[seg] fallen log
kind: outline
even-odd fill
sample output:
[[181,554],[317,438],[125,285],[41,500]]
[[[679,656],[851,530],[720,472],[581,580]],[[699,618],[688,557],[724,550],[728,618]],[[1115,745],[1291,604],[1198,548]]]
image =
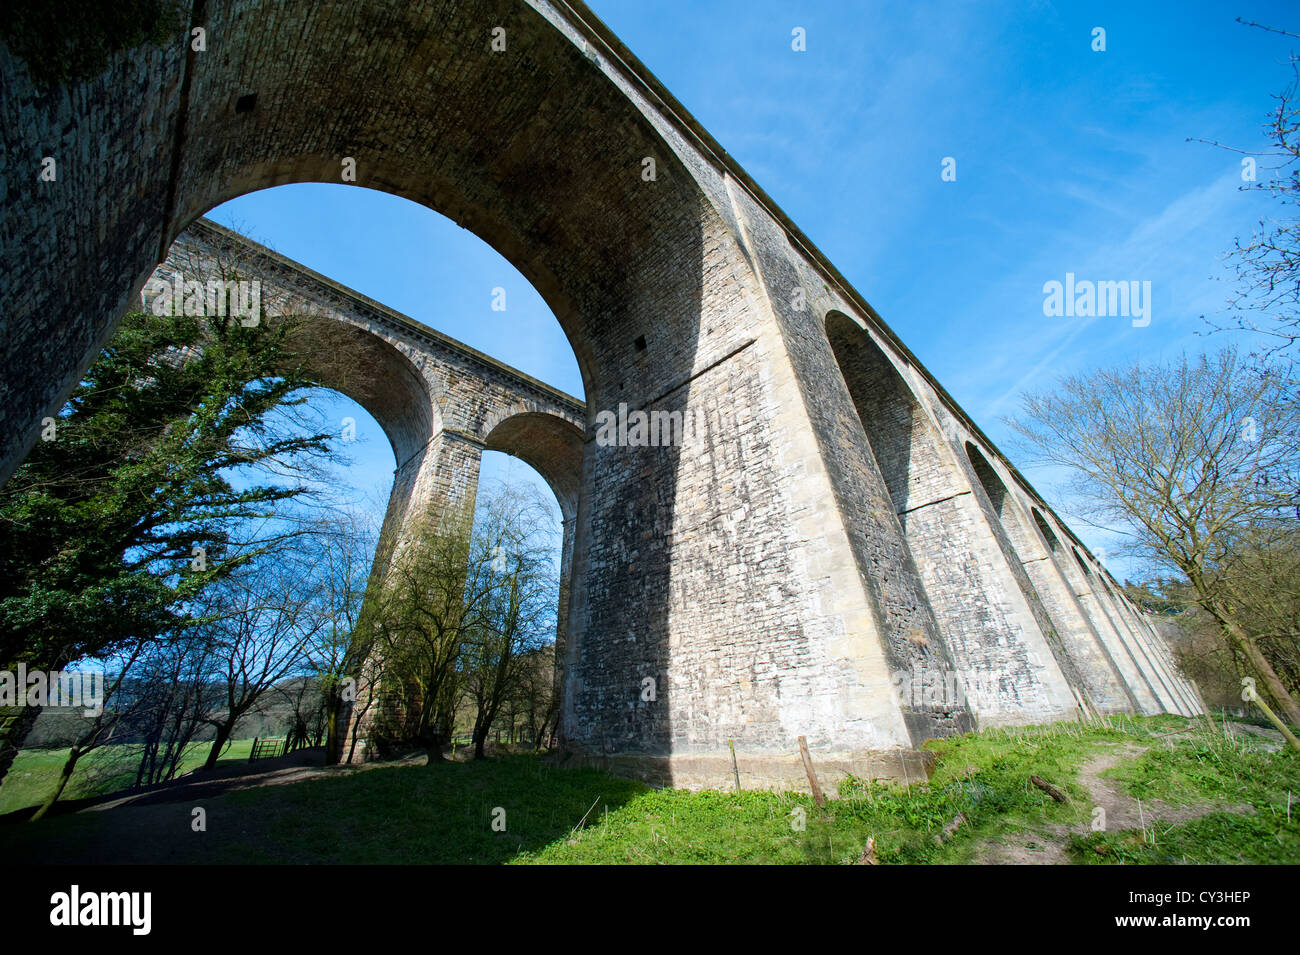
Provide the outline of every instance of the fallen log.
[[1028,780],[1035,786],[1046,793],[1054,800],[1059,803],[1069,803],[1069,797],[1059,789],[1046,781],[1035,775],[1031,775]]

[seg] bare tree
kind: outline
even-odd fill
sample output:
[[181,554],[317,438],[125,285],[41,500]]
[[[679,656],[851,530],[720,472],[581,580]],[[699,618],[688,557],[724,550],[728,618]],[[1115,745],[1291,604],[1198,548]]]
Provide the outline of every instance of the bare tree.
[[185,626],[174,633],[169,640],[157,643],[147,649],[130,681],[130,691],[136,701],[136,710],[132,718],[123,722],[129,736],[142,738],[134,784],[137,788],[167,781],[179,774],[185,754],[220,703],[216,686],[210,681],[212,649],[199,632]]
[[1127,536],[1127,550],[1159,569],[1173,570],[1187,579],[1197,605],[1214,620],[1224,637],[1246,658],[1265,690],[1294,726],[1300,726],[1300,707],[1267,651],[1270,640],[1294,650],[1297,638],[1293,617],[1272,615],[1285,632],[1265,633],[1257,616],[1270,574],[1284,574],[1279,559],[1297,549],[1300,511],[1296,397],[1280,367],[1248,365],[1231,346],[1209,356],[1166,363],[1143,363],[1061,379],[1057,390],[1023,396],[1023,416],[1008,422],[1038,461],[1068,469],[1073,497],[1096,524],[1120,528]]
[[123,692],[128,677],[141,659],[149,645],[148,641],[139,641],[134,645],[115,654],[107,664],[112,668],[104,673],[103,698],[98,701],[97,712],[86,719],[64,760],[51,791],[33,815],[30,821],[36,821],[44,817],[59,799],[72,778],[81,759],[92,751],[107,743],[119,722],[128,717],[138,704],[138,700],[130,700]]
[[559,584],[554,560],[557,532],[550,509],[534,488],[503,486],[484,502],[475,529],[473,547],[487,567],[487,597],[473,627],[467,632],[465,673],[468,693],[476,708],[473,736],[476,758],[483,758],[486,739],[503,706],[514,698],[526,673],[527,654],[554,639]]
[[[374,677],[374,666],[366,667],[373,647],[360,623],[363,602],[372,577],[372,563],[377,543],[377,530],[367,518],[352,512],[339,510],[320,518],[307,536],[305,544],[316,581],[317,613],[321,619],[306,647],[307,667],[318,683],[325,723],[326,763],[338,762],[342,754],[342,743],[348,729],[348,705],[358,700],[369,701],[368,683]],[[364,715],[363,708],[352,715],[356,718]]]
[[535,749],[540,750],[547,742],[555,705],[554,695],[555,685],[555,643],[546,643],[535,648],[524,651],[521,655],[520,675],[512,697],[514,715],[521,720],[528,740],[532,742]]
[[241,718],[269,691],[285,678],[302,672],[307,665],[307,649],[327,622],[317,611],[318,583],[305,565],[291,553],[280,553],[274,561],[264,561],[234,575],[208,591],[203,616],[210,621],[199,626],[211,649],[212,677],[223,692],[223,707],[205,720],[215,728],[215,736],[204,768],[212,768]]
[[[1290,54],[1291,79],[1284,89],[1273,97],[1277,103],[1264,125],[1269,146],[1265,151],[1247,150],[1205,140],[1197,140],[1243,155],[1243,190],[1263,192],[1276,201],[1276,214],[1259,220],[1257,230],[1247,239],[1238,238],[1228,256],[1235,268],[1237,290],[1228,303],[1234,314],[1234,328],[1262,333],[1276,340],[1271,353],[1289,352],[1300,338],[1300,216],[1296,216],[1300,198],[1300,55]],[[1244,25],[1300,40],[1300,34],[1238,19]]]

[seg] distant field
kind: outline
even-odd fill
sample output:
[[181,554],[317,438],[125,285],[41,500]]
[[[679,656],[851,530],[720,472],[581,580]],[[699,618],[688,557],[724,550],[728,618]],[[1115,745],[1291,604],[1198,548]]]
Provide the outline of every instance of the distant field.
[[[93,751],[82,758],[60,799],[77,799],[109,794],[129,787],[135,780],[141,746],[134,744],[112,744]],[[65,749],[28,749],[20,751],[0,788],[0,814],[39,804],[47,797],[56,780],[69,751]],[[198,768],[206,760],[211,743],[192,743],[181,760],[182,773]],[[251,751],[253,739],[231,741],[217,765],[247,759]]]
[[[1073,864],[1300,863],[1300,758],[1248,729],[1165,716],[989,731],[927,744],[939,759],[931,780],[910,785],[847,780],[820,809],[806,793],[656,790],[591,769],[565,769],[524,754],[461,762],[373,764],[368,769],[321,768],[315,778],[161,804],[130,806],[0,826],[0,851],[49,862],[302,863],[854,863],[872,840],[868,861],[885,864],[1050,862]],[[196,833],[189,822],[195,804],[204,807],[207,829]]]

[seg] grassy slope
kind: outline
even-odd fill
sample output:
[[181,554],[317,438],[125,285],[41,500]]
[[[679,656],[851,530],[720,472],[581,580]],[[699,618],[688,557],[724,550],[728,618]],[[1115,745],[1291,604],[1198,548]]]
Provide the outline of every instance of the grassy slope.
[[1288,752],[1272,755],[1236,744],[1210,732],[1198,732],[1169,746],[1153,746],[1136,759],[1122,764],[1111,774],[1129,794],[1144,801],[1158,799],[1177,806],[1201,802],[1248,804],[1256,809],[1254,814],[1216,813],[1173,827],[1153,826],[1153,837],[1145,839],[1133,831],[1118,833],[1094,833],[1072,840],[1077,859],[1086,862],[1169,864],[1184,862],[1291,864],[1300,863],[1300,759]]
[[[840,786],[840,797],[818,811],[809,796],[791,793],[693,794],[677,791],[651,792],[572,841],[552,845],[527,860],[546,862],[715,862],[840,863],[856,861],[868,837],[875,838],[877,860],[882,863],[970,862],[984,841],[1037,824],[1077,825],[1089,817],[1085,792],[1070,781],[1084,759],[1108,745],[1160,731],[1160,720],[1129,721],[1097,728],[1062,723],[1052,727],[998,730],[928,744],[940,759],[929,783],[910,786],[849,780]],[[1061,805],[1027,781],[1031,773],[1051,781],[1074,797],[1073,804]],[[934,839],[959,812],[966,820],[942,846]],[[805,829],[797,830],[796,806],[802,811]]]
[[[0,814],[39,804],[47,797],[56,780],[69,751],[65,749],[28,749],[19,752],[0,789]],[[82,758],[62,797],[69,800],[102,795],[121,790],[134,782],[139,750],[139,746],[111,744],[92,751]],[[181,762],[182,773],[198,768],[207,757],[212,743],[194,743],[188,748]],[[232,741],[217,764],[248,758],[253,740]]]
[[[569,863],[838,863],[856,860],[868,835],[874,837],[882,864],[974,861],[988,842],[1036,828],[1063,826],[1086,831],[1091,808],[1087,793],[1075,780],[1079,765],[1098,753],[1124,746],[1150,746],[1148,753],[1113,772],[1137,796],[1171,803],[1217,801],[1252,804],[1255,815],[1213,814],[1157,834],[1154,846],[1133,832],[1070,837],[1072,862],[1300,862],[1300,805],[1286,818],[1287,791],[1300,800],[1300,758],[1254,752],[1203,729],[1162,737],[1188,726],[1184,719],[1161,717],[1094,726],[1064,725],[983,733],[930,744],[940,759],[930,783],[908,787],[848,781],[823,810],[802,794],[657,791],[592,770],[558,770],[525,755],[472,763],[387,767],[206,799],[207,832],[193,833],[189,804],[130,807],[49,819],[33,825],[0,827],[0,845],[45,860],[222,862]],[[1069,792],[1072,803],[1059,805],[1027,781],[1032,772]],[[934,838],[960,811],[967,822],[942,846]],[[505,809],[506,832],[492,831],[493,812]]]

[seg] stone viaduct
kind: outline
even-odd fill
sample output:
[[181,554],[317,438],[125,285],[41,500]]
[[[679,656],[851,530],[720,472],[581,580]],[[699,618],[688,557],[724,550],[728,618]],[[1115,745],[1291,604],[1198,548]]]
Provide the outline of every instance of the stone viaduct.
[[[25,61],[0,45],[5,190],[0,217],[7,308],[0,343],[0,479],[7,478],[177,238],[212,207],[241,194],[289,182],[344,180],[409,198],[449,217],[493,246],[538,289],[567,333],[582,371],[589,424],[580,443],[573,401],[280,260],[286,282],[313,282],[337,315],[338,346],[364,355],[377,380],[339,381],[384,423],[401,467],[389,520],[413,502],[454,494],[481,446],[514,450],[567,492],[570,582],[562,723],[567,747],[579,758],[681,785],[724,785],[733,739],[746,785],[797,783],[799,735],[828,772],[914,776],[925,769],[917,747],[927,738],[980,726],[1070,719],[1089,712],[1200,712],[1201,705],[1156,633],[1101,566],[826,258],[607,28],[577,0],[360,0],[299,6],[270,0],[197,0],[171,43],[116,52],[101,74],[60,85],[37,83]],[[652,447],[594,441],[592,416],[617,407],[688,414],[706,422],[703,440]],[[576,483],[542,470],[580,456]],[[203,27],[206,48],[188,42]],[[58,179],[41,176],[53,157]]]
[[[381,540],[398,540],[408,523],[427,511],[448,511],[474,502],[483,450],[500,451],[523,459],[544,478],[557,499],[562,519],[561,593],[567,593],[582,466],[586,404],[215,223],[201,218],[179,237],[142,291],[142,305],[150,310],[159,284],[173,289],[179,280],[205,282],[208,278],[236,274],[255,277],[268,316],[292,316],[297,322],[290,345],[316,383],[350,396],[376,419],[388,438],[397,464]],[[566,606],[559,607],[558,651],[564,645]],[[387,555],[377,555],[381,571]]]

